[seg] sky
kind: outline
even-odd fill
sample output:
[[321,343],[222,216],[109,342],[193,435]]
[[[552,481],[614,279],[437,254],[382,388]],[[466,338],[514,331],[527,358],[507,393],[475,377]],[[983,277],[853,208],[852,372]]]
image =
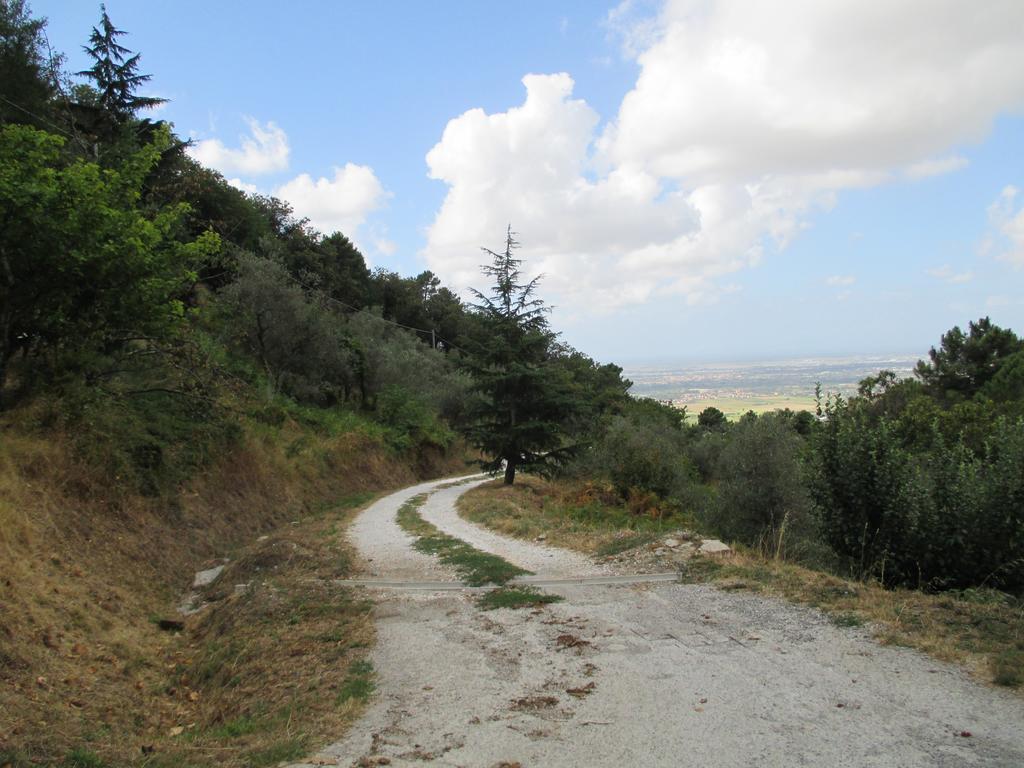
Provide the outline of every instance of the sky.
[[[107,12],[152,78],[145,91],[171,100],[154,114],[194,141],[189,151],[241,189],[282,197],[321,231],[342,231],[357,243],[371,265],[410,275],[429,269],[455,290],[484,286],[481,245],[500,250],[509,224],[516,233],[526,274],[544,274],[540,291],[564,340],[602,361],[739,360],[854,354],[925,354],[947,329],[984,316],[1024,334],[1024,4],[1018,0],[886,0],[788,0],[784,4],[737,0],[447,2],[336,2],[107,0]],[[98,2],[33,0],[32,12],[48,18],[48,40],[74,72],[89,66],[81,47],[99,16]]]

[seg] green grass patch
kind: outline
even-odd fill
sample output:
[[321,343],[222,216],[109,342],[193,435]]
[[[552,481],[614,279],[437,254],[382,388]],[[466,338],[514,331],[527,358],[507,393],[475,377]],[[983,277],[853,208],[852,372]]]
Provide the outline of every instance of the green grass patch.
[[1024,646],[1013,649],[1008,649],[994,656],[991,661],[993,682],[998,685],[1015,688],[1024,685]]
[[248,735],[258,731],[261,726],[259,722],[251,716],[244,715],[208,730],[205,735],[214,739],[233,739]]
[[292,762],[304,756],[307,750],[305,739],[300,737],[287,739],[275,743],[270,746],[250,753],[247,760],[247,765],[253,768],[262,768],[284,762]]
[[342,704],[353,699],[362,702],[366,702],[375,689],[373,665],[369,662],[362,660],[351,663],[347,677],[339,689],[335,702]]
[[563,600],[561,596],[543,593],[533,588],[527,587],[503,587],[486,592],[477,602],[478,607],[484,610],[492,610],[502,608],[508,608],[515,609],[532,607],[559,602]]
[[95,754],[90,751],[79,748],[70,751],[60,768],[108,768],[108,764]]
[[862,616],[852,612],[840,612],[830,616],[830,619],[834,625],[841,627],[859,627],[864,625],[864,620]]
[[414,548],[423,553],[436,556],[445,564],[454,567],[464,581],[471,586],[481,586],[487,584],[503,585],[517,576],[531,573],[495,555],[477,550],[462,540],[446,535],[419,515],[418,509],[426,500],[426,494],[421,494],[406,502],[399,510],[397,518],[400,526],[407,532],[417,537]]

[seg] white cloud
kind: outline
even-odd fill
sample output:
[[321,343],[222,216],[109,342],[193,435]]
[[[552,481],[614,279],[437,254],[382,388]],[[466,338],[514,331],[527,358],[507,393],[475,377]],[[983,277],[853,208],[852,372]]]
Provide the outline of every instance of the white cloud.
[[[784,247],[806,227],[809,212],[834,206],[841,191],[953,172],[967,163],[950,149],[983,137],[998,113],[1024,106],[1024,47],[1018,43],[1024,8],[1018,0],[990,0],[984,15],[956,0],[913,0],[881,4],[847,0],[801,0],[783,4],[733,0],[669,0],[653,18],[642,3],[627,0],[610,13],[606,24],[641,67],[637,82],[607,126],[583,100],[573,98],[570,75],[527,75],[525,103],[494,115],[475,108],[451,120],[427,159],[431,177],[446,182],[449,191],[432,224],[423,254],[432,269],[456,285],[479,284],[480,245],[498,246],[509,221],[522,237],[527,269],[547,273],[546,288],[557,301],[598,309],[647,300],[651,295],[680,294],[688,303],[714,300],[721,277],[756,264],[771,250]],[[1018,244],[1006,259],[1024,264],[1024,216],[1016,209],[998,225],[1002,236]]]
[[905,175],[912,179],[923,179],[960,170],[968,166],[969,162],[966,158],[955,155],[927,160],[912,164],[904,170]]
[[215,169],[226,175],[235,173],[247,176],[264,175],[285,170],[288,166],[290,149],[286,132],[271,121],[262,126],[255,118],[245,118],[250,130],[250,135],[240,137],[241,146],[237,149],[227,147],[223,142],[215,138],[198,141],[188,149],[189,155],[199,162]]
[[703,178],[744,180],[764,174],[822,173],[830,171],[883,172],[921,162],[945,152],[955,143],[982,138],[997,112],[1024,104],[1024,50],[1018,33],[1024,21],[1024,6],[1016,0],[990,0],[983,14],[957,0],[906,0],[896,3],[865,3],[858,0],[797,0],[783,4],[736,0],[670,0],[659,15],[659,36],[637,57],[642,73],[603,140],[614,163],[637,163],[661,176],[684,177],[697,184]]
[[950,284],[961,284],[971,281],[974,277],[974,273],[971,271],[957,273],[949,264],[926,270],[927,274],[938,279]]
[[249,194],[256,194],[260,191],[256,185],[245,182],[239,178],[230,178],[226,180],[228,184],[240,190]]
[[1024,267],[1024,204],[1018,201],[1021,192],[1015,187],[1010,185],[1003,189],[999,197],[988,207],[988,216],[990,231],[982,245],[983,252],[995,253],[996,258],[1008,262],[1018,268]]
[[384,189],[371,167],[349,163],[342,167],[334,167],[333,176],[314,179],[308,174],[301,174],[276,189],[274,195],[290,203],[298,216],[308,218],[313,226],[325,234],[339,230],[355,240],[359,229],[369,214],[383,205],[389,195]]
[[855,283],[856,279],[854,276],[844,275],[835,275],[827,277],[825,281],[826,285],[839,287],[842,286],[849,286]]
[[[711,264],[717,271],[722,268],[711,252],[716,244],[702,237],[697,223],[700,216],[715,220],[744,217],[744,203],[712,190],[686,194],[665,186],[649,174],[628,167],[616,168],[595,181],[588,177],[588,152],[599,116],[583,101],[572,98],[573,79],[566,74],[527,76],[522,79],[527,92],[524,104],[494,115],[474,108],[449,122],[439,143],[426,155],[431,177],[448,183],[449,191],[429,231],[424,255],[430,267],[461,288],[479,283],[480,245],[498,249],[508,223],[521,234],[529,270],[546,273],[546,286],[563,295],[585,293],[594,309],[643,300],[662,283],[679,277],[681,264]],[[695,278],[688,287],[695,289],[700,280]]]

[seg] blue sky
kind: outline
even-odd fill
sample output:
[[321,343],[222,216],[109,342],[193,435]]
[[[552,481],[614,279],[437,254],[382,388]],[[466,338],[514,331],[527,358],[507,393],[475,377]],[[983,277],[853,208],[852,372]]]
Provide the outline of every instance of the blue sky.
[[[325,231],[339,227],[358,242],[372,264],[411,274],[430,268],[455,288],[477,283],[478,245],[500,246],[507,222],[519,232],[525,267],[546,274],[542,293],[557,308],[552,319],[567,341],[601,359],[629,362],[651,359],[742,359],[825,354],[924,353],[948,327],[984,316],[1024,332],[1024,95],[1024,3],[989,0],[984,15],[951,0],[864,4],[844,0],[766,4],[736,0],[602,3],[594,2],[136,2],[109,0],[108,12],[153,78],[148,92],[172,99],[158,114],[196,141],[195,155],[245,188],[281,195]],[[67,54],[71,71],[88,66],[80,48],[98,17],[98,4],[36,0],[32,11],[48,17],[51,44]]]

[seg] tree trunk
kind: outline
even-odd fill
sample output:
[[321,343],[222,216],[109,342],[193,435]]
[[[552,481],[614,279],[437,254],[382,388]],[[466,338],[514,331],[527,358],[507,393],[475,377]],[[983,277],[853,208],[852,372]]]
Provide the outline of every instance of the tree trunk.
[[504,484],[508,485],[512,485],[514,482],[516,471],[516,462],[513,458],[506,459],[506,465],[504,477]]

